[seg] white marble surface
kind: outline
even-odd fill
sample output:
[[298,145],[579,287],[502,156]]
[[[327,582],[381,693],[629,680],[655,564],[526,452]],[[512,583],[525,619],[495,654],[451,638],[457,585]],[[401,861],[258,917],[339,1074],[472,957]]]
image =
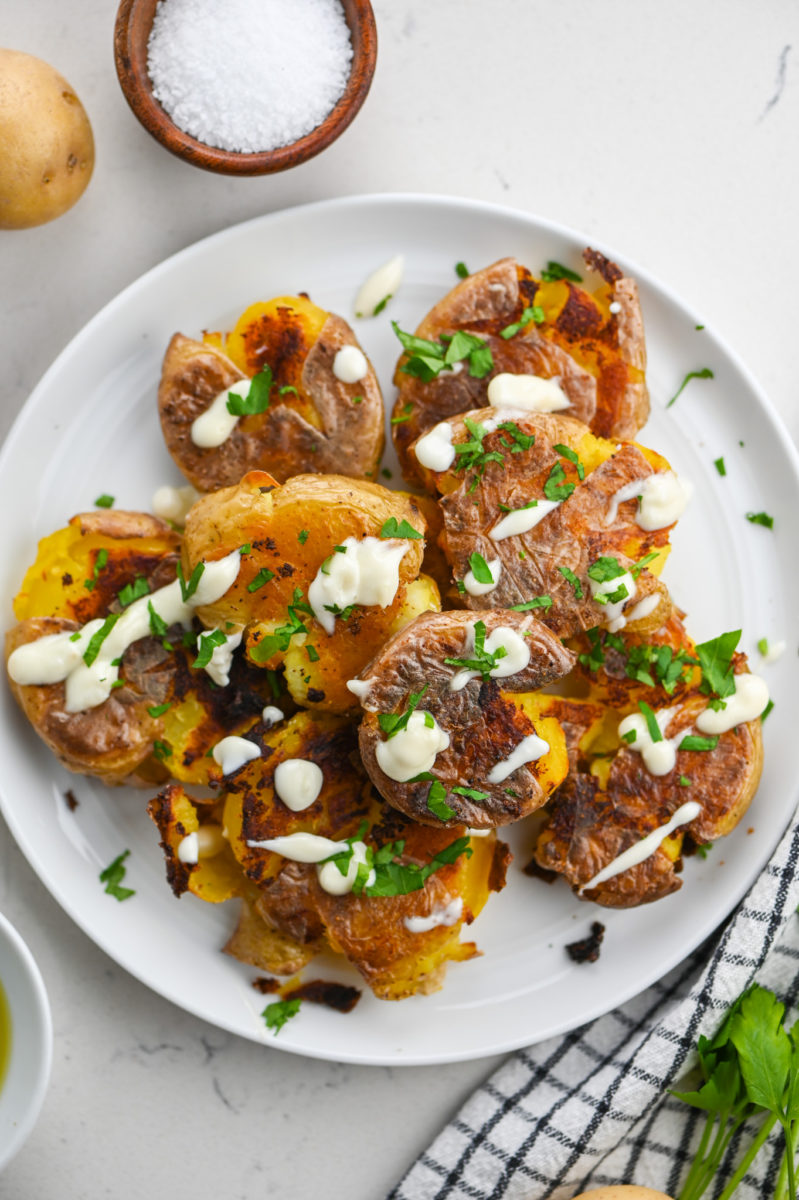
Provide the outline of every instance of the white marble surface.
[[[97,143],[96,176],[77,208],[49,227],[0,235],[0,430],[3,434],[50,360],[100,306],[148,267],[200,237],[258,213],[343,193],[390,191],[446,192],[512,205],[576,227],[643,264],[680,294],[728,339],[765,386],[795,438],[799,433],[799,400],[791,366],[795,344],[796,202],[799,191],[799,37],[793,0],[704,0],[603,0],[375,0],[380,42],[377,78],[355,125],[323,156],[281,177],[237,180],[204,174],[170,157],[139,128],[118,90],[111,53],[114,4],[109,0],[0,0],[0,37],[4,45],[43,56],[66,74],[90,111]],[[129,977],[86,939],[54,903],[1,826],[0,833],[0,908],[19,928],[41,965],[53,1006],[56,1044],[52,1084],[38,1127],[0,1182],[4,1200],[32,1200],[57,1193],[78,1200],[114,1195],[136,1200],[162,1195],[240,1198],[306,1196],[323,1189],[328,1200],[373,1200],[383,1194],[495,1062],[409,1070],[366,1069],[306,1061],[241,1042],[181,1012]]]

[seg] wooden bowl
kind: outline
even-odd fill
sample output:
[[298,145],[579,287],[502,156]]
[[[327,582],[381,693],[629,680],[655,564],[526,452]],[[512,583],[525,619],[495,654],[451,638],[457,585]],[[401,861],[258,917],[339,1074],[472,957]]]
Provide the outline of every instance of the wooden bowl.
[[350,75],[344,93],[327,117],[307,135],[288,145],[273,150],[255,153],[239,153],[209,146],[181,130],[171,119],[155,98],[147,69],[147,49],[158,0],[121,0],[115,22],[114,49],[117,74],[127,102],[144,128],[170,152],[193,165],[222,174],[257,175],[273,173],[299,165],[328,147],[349,125],[365,100],[374,74],[377,50],[377,35],[374,14],[369,0],[341,0],[354,47]]

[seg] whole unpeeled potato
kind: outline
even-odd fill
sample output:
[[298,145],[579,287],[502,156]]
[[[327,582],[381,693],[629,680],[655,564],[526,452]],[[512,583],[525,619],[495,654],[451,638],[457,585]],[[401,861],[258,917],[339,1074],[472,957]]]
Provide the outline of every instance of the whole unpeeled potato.
[[45,223],[62,214],[76,202],[88,184],[94,166],[94,144],[91,126],[82,104],[66,80],[47,63],[30,54],[0,48],[0,229],[18,229]]

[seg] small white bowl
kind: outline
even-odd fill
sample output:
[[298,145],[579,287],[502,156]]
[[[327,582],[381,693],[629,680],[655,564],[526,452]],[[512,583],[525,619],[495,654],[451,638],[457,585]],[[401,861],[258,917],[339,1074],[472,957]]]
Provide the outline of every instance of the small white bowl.
[[0,913],[0,978],[10,1015],[11,1031],[11,1046],[5,1074],[0,1084],[0,1171],[21,1147],[35,1125],[47,1090],[52,1060],[52,1021],[46,992],[40,972],[27,946],[12,925]]

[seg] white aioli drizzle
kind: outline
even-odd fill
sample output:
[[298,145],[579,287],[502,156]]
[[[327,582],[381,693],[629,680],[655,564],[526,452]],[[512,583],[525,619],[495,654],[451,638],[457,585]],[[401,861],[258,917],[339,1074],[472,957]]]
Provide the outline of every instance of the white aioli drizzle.
[[249,740],[235,735],[231,735],[222,739],[214,746],[212,754],[214,761],[221,767],[223,776],[231,774],[247,763],[261,756],[261,750],[256,744]]
[[505,760],[501,761],[494,766],[487,777],[487,782],[491,784],[501,783],[520,767],[537,760],[547,753],[550,748],[549,744],[535,734],[531,734],[523,739]]
[[346,686],[350,692],[356,696],[364,707],[365,706],[368,695],[374,683],[374,679],[361,680],[356,678],[351,680],[346,681]]
[[[232,664],[234,651],[242,642],[242,630],[233,634],[225,636],[225,642],[213,648],[210,660],[204,669],[215,684],[220,687],[226,687],[229,683],[229,674]],[[200,651],[202,641],[218,630],[202,632],[198,638],[197,647]]]
[[464,587],[468,594],[474,596],[481,596],[489,593],[497,587],[502,571],[502,564],[500,558],[487,561],[487,566],[492,578],[490,583],[479,582],[470,568],[463,580]]
[[588,576],[588,582],[592,597],[596,600],[597,596],[612,594],[620,587],[624,585],[627,595],[615,603],[607,602],[601,605],[605,614],[607,626],[610,632],[616,632],[626,626],[627,618],[622,613],[625,605],[637,595],[637,586],[630,572],[626,572],[610,580],[597,581]]
[[740,724],[753,720],[763,712],[769,701],[769,690],[765,681],[757,675],[746,673],[735,675],[735,694],[724,698],[725,708],[717,710],[708,707],[700,713],[695,722],[697,729],[709,735],[717,735],[725,732]]
[[649,858],[657,851],[663,840],[671,835],[677,828],[694,820],[701,812],[701,805],[694,801],[689,801],[679,807],[667,823],[657,828],[635,845],[629,848],[614,859],[579,889],[579,894],[596,887],[626,870],[639,864]]
[[[250,848],[265,849],[296,862],[322,864],[317,867],[317,876],[321,887],[330,894],[341,895],[351,891],[356,877],[359,864],[366,861],[366,844],[359,841],[352,843],[352,854],[346,875],[342,875],[335,863],[324,863],[325,860],[347,848],[347,841],[339,842],[303,831],[271,839],[247,841]],[[375,874],[372,870],[364,886],[370,886],[374,882]]]
[[466,834],[471,837],[487,837],[495,832],[493,828],[478,829],[467,827]]
[[186,515],[201,494],[191,485],[176,487],[169,485],[163,485],[157,489],[152,498],[151,504],[153,513],[162,519],[171,521],[181,526],[185,524]]
[[242,398],[247,397],[252,382],[249,377],[235,382],[218,394],[207,409],[194,420],[191,427],[191,441],[200,448],[214,448],[223,444],[230,436],[239,420],[238,416],[231,413],[227,407],[228,398],[232,395]]
[[308,599],[317,620],[330,636],[335,630],[335,615],[324,606],[336,607],[343,609],[355,604],[385,608],[392,603],[399,586],[399,564],[410,547],[407,540],[366,537],[360,540],[350,536],[342,544],[344,552],[334,551],[319,570],[308,590]]
[[342,382],[350,384],[358,382],[367,376],[368,370],[368,361],[359,347],[352,345],[345,345],[340,348],[334,358],[332,370],[335,377]]
[[[484,647],[488,654],[493,654],[503,647],[507,653],[498,660],[497,666],[489,671],[490,678],[505,678],[525,668],[530,662],[530,649],[526,640],[515,630],[509,627],[497,626],[485,639]],[[450,691],[461,691],[470,681],[481,674],[477,671],[463,669],[454,674],[450,682]],[[470,625],[468,632],[467,639],[461,656],[468,658],[474,649],[474,625]]]
[[661,741],[653,741],[645,718],[642,713],[633,713],[623,718],[618,727],[618,733],[620,738],[634,730],[636,738],[628,744],[630,749],[640,753],[645,767],[652,775],[661,776],[668,774],[676,764],[676,748],[690,730],[683,729],[671,739],[665,738],[665,732],[676,709],[672,707],[654,711],[654,717],[663,737]]
[[74,634],[66,632],[43,637],[18,647],[9,657],[8,670],[12,680],[21,685],[41,685],[66,682],[65,710],[69,713],[84,711],[100,704],[108,698],[119,675],[119,665],[112,660],[120,659],[131,644],[150,633],[149,605],[170,626],[179,622],[189,627],[193,608],[214,603],[226,593],[238,576],[242,556],[237,549],[223,559],[206,563],[194,594],[184,603],[179,580],[135,601],[124,610],[103,641],[93,662],[88,666],[83,659],[92,638],[105,625],[102,617],[91,621]]
[[617,490],[612,497],[604,521],[604,525],[611,525],[617,520],[619,504],[634,498],[641,498],[634,518],[639,527],[648,532],[657,530],[672,524],[681,517],[693,492],[693,486],[687,481],[681,480],[672,470],[653,474],[641,479],[631,481]]
[[654,592],[644,598],[630,610],[626,617],[627,622],[631,622],[641,620],[650,615],[657,607],[660,601],[660,592]]
[[444,906],[436,906],[428,916],[406,916],[403,923],[409,932],[418,934],[425,933],[439,926],[445,926],[450,927],[457,923],[461,918],[463,910],[463,898],[459,896],[451,900]]
[[194,865],[198,863],[199,859],[199,841],[198,834],[196,831],[183,837],[178,846],[177,855],[180,862],[189,865]]
[[274,772],[274,785],[276,793],[287,808],[294,812],[304,811],[316,801],[321,791],[324,780],[323,772],[317,764],[307,759],[291,758],[279,763]]
[[507,406],[519,410],[545,413],[559,411],[569,407],[571,402],[568,397],[555,379],[545,378],[532,374],[522,374],[500,373],[493,377],[488,385],[487,396],[489,404],[493,407]]
[[518,536],[531,530],[545,517],[559,505],[562,501],[552,501],[544,499],[529,507],[513,510],[498,521],[496,525],[488,532],[492,540],[497,541],[513,536]]
[[438,472],[446,471],[455,460],[456,452],[452,441],[454,432],[452,426],[446,422],[441,422],[417,440],[414,447],[414,452],[418,462],[427,469]]
[[376,759],[382,771],[390,778],[398,782],[406,782],[421,773],[430,771],[434,765],[437,754],[450,746],[450,737],[438,724],[432,714],[417,710],[409,716],[407,725],[392,737],[377,742],[375,749]]
[[404,257],[397,254],[370,274],[361,286],[357,295],[354,308],[356,317],[362,318],[375,315],[375,310],[381,302],[397,293],[402,281],[404,270]]
[[267,705],[262,711],[262,721],[271,725],[275,725],[284,719],[284,714],[281,709],[273,705]]

